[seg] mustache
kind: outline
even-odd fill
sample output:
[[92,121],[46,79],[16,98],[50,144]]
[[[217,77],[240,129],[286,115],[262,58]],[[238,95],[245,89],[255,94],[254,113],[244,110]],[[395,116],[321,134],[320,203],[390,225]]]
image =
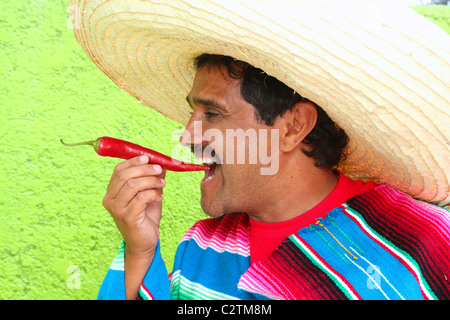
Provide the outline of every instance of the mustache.
[[205,157],[209,157],[214,159],[216,163],[221,163],[220,160],[221,160],[219,156],[217,155],[215,151],[211,145],[204,146],[200,145],[195,145],[190,147],[191,151],[194,155],[196,157],[200,159],[202,159],[205,155]]

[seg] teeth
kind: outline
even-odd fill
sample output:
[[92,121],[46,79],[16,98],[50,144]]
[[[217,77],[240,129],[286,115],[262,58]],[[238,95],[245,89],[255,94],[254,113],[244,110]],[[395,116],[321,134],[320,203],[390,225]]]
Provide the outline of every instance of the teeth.
[[211,176],[206,179],[202,181],[204,183],[209,181],[213,179],[214,177],[214,175]]
[[201,163],[203,163],[207,165],[211,165],[212,163],[216,162],[214,158],[210,157],[203,157],[201,158],[197,158],[197,160]]

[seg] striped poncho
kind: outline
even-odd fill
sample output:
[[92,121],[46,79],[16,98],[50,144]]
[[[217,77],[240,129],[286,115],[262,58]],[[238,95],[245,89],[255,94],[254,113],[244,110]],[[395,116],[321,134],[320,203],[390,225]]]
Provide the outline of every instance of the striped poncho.
[[[446,299],[450,299],[450,215],[447,210],[414,199],[385,185],[380,185],[374,189],[360,194],[328,213],[326,217],[290,236],[266,259],[250,264],[249,223],[247,214],[228,214],[221,217],[199,221],[185,234],[177,249],[173,271],[169,277],[158,250],[141,286],[138,299]],[[98,295],[98,299],[121,299],[125,297],[124,283],[123,248],[109,269]]]

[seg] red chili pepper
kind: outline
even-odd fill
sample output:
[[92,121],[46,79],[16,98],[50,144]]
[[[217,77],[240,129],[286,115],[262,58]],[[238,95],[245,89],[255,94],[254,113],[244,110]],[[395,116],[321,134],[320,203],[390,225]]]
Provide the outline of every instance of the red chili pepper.
[[209,170],[209,167],[183,162],[169,157],[153,150],[122,140],[109,137],[102,137],[95,140],[71,144],[66,144],[61,138],[61,143],[67,146],[88,145],[93,146],[95,151],[101,156],[105,156],[124,159],[130,159],[141,155],[145,155],[149,157],[149,163],[161,165],[162,168],[172,171],[194,171]]

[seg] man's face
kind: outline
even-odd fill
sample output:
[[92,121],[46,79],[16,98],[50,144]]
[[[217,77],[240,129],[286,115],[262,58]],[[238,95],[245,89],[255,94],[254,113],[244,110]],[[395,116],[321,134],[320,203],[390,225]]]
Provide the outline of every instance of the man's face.
[[[193,110],[192,116],[180,141],[183,145],[195,148],[207,155],[202,162],[209,162],[213,160],[219,164],[211,165],[211,172],[207,173],[201,183],[201,204],[203,209],[208,215],[215,217],[225,213],[240,212],[254,213],[266,204],[264,200],[273,199],[274,195],[273,184],[275,174],[261,175],[261,167],[267,167],[267,162],[261,166],[258,147],[255,143],[255,136],[259,145],[265,144],[266,155],[278,153],[278,149],[274,150],[271,145],[277,145],[278,141],[270,139],[274,135],[270,127],[257,121],[255,117],[255,108],[241,97],[240,90],[240,81],[229,77],[225,68],[213,67],[204,67],[197,72],[192,89],[187,98]],[[259,136],[259,132],[265,132],[268,136]]]

